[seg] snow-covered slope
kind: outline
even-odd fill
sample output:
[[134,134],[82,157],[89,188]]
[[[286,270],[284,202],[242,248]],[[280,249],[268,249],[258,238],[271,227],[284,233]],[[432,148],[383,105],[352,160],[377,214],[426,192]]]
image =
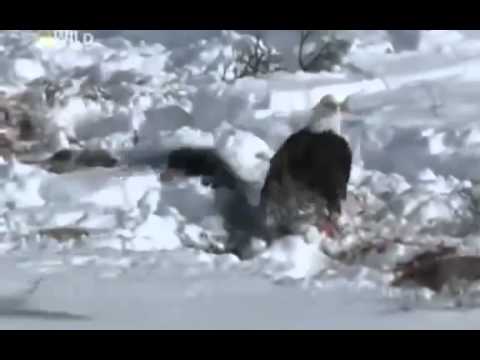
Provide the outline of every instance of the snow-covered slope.
[[[236,48],[252,38],[235,32],[204,32],[131,31],[95,31],[96,43],[88,47],[59,44],[46,48],[31,31],[0,32],[0,88],[9,96],[25,91],[40,92],[31,82],[43,77],[64,85],[59,104],[48,108],[38,99],[28,106],[39,110],[45,130],[54,139],[67,132],[89,145],[109,148],[132,166],[115,169],[91,169],[63,175],[50,174],[36,167],[9,160],[0,165],[0,191],[2,207],[0,264],[6,264],[4,274],[23,272],[14,285],[0,282],[0,328],[413,328],[474,328],[480,315],[476,310],[466,319],[463,312],[421,312],[400,312],[411,294],[390,288],[393,265],[437,244],[452,244],[470,255],[480,251],[477,204],[479,171],[475,165],[480,152],[479,106],[475,99],[480,86],[480,39],[475,32],[427,31],[418,51],[395,54],[384,51],[391,47],[382,31],[354,31],[348,34],[357,40],[348,60],[375,75],[366,79],[349,72],[306,74],[295,70],[225,82],[221,77]],[[222,217],[224,195],[202,185],[200,179],[188,179],[166,184],[145,164],[161,164],[165,151],[184,145],[215,148],[251,187],[249,200],[257,202],[270,157],[286,137],[305,123],[310,108],[327,92],[348,101],[357,117],[345,123],[345,130],[354,150],[354,166],[350,190],[366,211],[346,216],[344,237],[335,243],[315,233],[284,238],[251,260],[241,261],[232,255],[213,255],[204,251],[228,235]],[[281,51],[294,50],[296,34],[271,30],[263,35]],[[358,246],[387,243],[383,251],[353,252]],[[346,263],[337,261],[330,255],[350,251],[358,256]],[[140,141],[135,148],[130,138],[137,129]],[[72,228],[87,229],[79,233],[65,231]],[[430,299],[431,293],[420,293],[422,299]],[[58,148],[58,142],[52,140],[50,148]],[[53,230],[64,229],[62,236]]]

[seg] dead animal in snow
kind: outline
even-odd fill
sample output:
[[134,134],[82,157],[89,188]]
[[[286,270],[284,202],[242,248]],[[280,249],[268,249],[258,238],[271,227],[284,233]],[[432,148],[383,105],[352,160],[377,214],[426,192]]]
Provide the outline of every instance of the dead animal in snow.
[[480,257],[476,256],[469,256],[451,255],[453,256],[440,257],[426,260],[411,266],[407,266],[401,273],[391,284],[396,287],[409,287],[413,286],[425,287],[435,292],[440,292],[446,288],[450,288],[454,287],[459,283],[465,283],[470,284],[476,281],[480,280]]

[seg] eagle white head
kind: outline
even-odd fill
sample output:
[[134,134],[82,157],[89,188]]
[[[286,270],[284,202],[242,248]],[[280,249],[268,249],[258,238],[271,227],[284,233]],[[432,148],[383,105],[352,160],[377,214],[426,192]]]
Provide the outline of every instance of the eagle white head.
[[311,116],[309,124],[307,125],[307,129],[314,133],[320,133],[326,131],[332,131],[340,135],[341,135],[341,124],[343,116],[341,109],[341,103],[338,102],[333,95],[329,94],[322,97],[322,98],[317,105],[313,107]]

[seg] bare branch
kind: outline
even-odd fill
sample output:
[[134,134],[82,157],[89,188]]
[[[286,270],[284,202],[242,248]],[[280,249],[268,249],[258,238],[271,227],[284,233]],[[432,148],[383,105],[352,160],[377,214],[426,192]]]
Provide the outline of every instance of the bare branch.
[[440,110],[444,107],[444,105],[437,93],[433,84],[431,83],[424,82],[419,85],[425,90],[425,91],[431,102],[429,109],[432,113],[435,118],[440,118],[441,116]]
[[312,36],[313,32],[312,30],[301,30],[300,35],[300,42],[298,54],[298,62],[300,69],[306,72],[327,70],[325,71],[331,71],[334,65],[342,63],[342,58],[350,47],[350,43],[347,40],[337,39],[332,35],[334,31],[327,31],[323,40],[319,42],[320,48],[309,54],[304,53],[305,42]]
[[[223,69],[222,80],[229,82],[234,82],[235,80],[249,76],[256,76],[259,74],[266,74],[270,72],[280,70],[280,66],[275,65],[272,57],[273,53],[273,49],[270,47],[265,45],[260,35],[256,35],[255,38],[254,44],[250,46],[236,55],[234,61]],[[233,79],[227,79],[227,72],[232,68],[233,75]]]
[[312,31],[305,30],[301,30],[300,35],[300,41],[298,55],[298,61],[300,68],[304,71],[308,71],[306,70],[307,68],[305,64],[304,65],[303,57],[304,47],[305,43],[312,34]]

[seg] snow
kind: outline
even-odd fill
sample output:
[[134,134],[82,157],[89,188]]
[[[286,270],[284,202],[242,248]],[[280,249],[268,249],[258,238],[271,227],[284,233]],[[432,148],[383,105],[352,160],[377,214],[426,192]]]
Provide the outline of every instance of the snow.
[[231,128],[224,129],[221,128],[217,135],[217,140],[215,146],[218,150],[218,152],[227,162],[233,169],[240,169],[238,175],[244,180],[250,182],[262,182],[266,177],[268,170],[268,161],[273,155],[272,151],[268,145],[261,139],[249,132],[238,130]]
[[[237,49],[253,41],[248,31],[183,31],[93,30],[96,43],[90,47],[49,46],[36,42],[32,31],[0,31],[0,88],[10,95],[31,89],[28,107],[37,111],[50,135],[49,150],[65,147],[67,133],[93,147],[109,148],[128,164],[114,169],[93,168],[59,175],[11,159],[0,164],[0,267],[5,275],[0,282],[0,329],[354,329],[478,329],[479,310],[473,308],[469,313],[447,306],[421,288],[415,294],[416,301],[404,312],[411,293],[388,286],[393,277],[389,267],[439,243],[456,244],[468,253],[479,253],[479,169],[475,165],[480,154],[478,115],[480,37],[477,32],[449,30],[426,31],[418,51],[389,54],[390,42],[382,31],[346,31],[356,42],[347,60],[375,75],[367,79],[348,72],[308,74],[299,72],[294,60],[297,35],[292,31],[261,31],[284,56],[287,70],[255,78],[247,77],[233,83],[220,81],[222,73]],[[343,220],[345,235],[336,242],[309,228],[305,233],[278,239],[267,249],[262,239],[252,239],[260,254],[244,262],[231,254],[210,254],[209,249],[222,247],[222,240],[229,236],[227,213],[237,224],[248,224],[251,208],[227,191],[206,188],[199,179],[181,179],[163,184],[158,176],[168,150],[180,147],[213,147],[247,184],[248,200],[257,199],[268,169],[268,161],[289,134],[303,126],[318,99],[329,92],[342,101],[348,98],[354,117],[342,125],[355,153],[348,200],[362,204],[363,213],[348,207]],[[58,104],[44,107],[31,81],[43,78],[67,83]],[[351,263],[338,262],[332,256],[365,244],[398,237],[405,242],[388,245],[383,252],[370,251]],[[71,228],[88,229],[89,235],[80,239],[67,233],[63,242],[39,234],[40,230]],[[131,131],[138,130],[139,144],[133,148]],[[91,94],[108,93],[108,98],[92,100]]]
[[16,59],[14,66],[15,72],[18,77],[25,81],[31,81],[37,78],[41,77],[45,75],[45,71],[41,64],[32,60],[28,59]]

